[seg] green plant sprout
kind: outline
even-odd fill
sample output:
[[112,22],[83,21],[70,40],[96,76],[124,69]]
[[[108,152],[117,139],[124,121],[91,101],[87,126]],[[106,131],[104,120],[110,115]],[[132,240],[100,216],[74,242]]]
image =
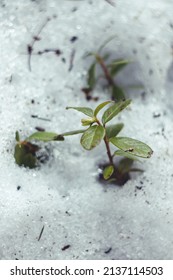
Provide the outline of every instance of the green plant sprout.
[[[66,109],[73,109],[83,113],[88,117],[80,119],[83,126],[88,128],[58,134],[53,132],[36,132],[23,141],[20,141],[19,134],[20,133],[16,132],[16,139],[17,143],[15,149],[14,156],[17,164],[21,166],[22,165],[26,167],[33,168],[37,166],[37,157],[36,152],[41,148],[29,141],[38,141],[48,142],[51,141],[63,141],[65,137],[78,134],[82,134],[80,142],[83,148],[87,150],[91,150],[100,144],[102,140],[104,141],[109,163],[102,166],[103,170],[101,177],[104,181],[114,181],[118,185],[123,185],[130,177],[129,172],[136,171],[143,171],[137,168],[132,168],[133,161],[139,158],[150,158],[153,152],[151,148],[143,142],[127,137],[119,137],[117,136],[125,124],[121,123],[108,125],[108,123],[130,104],[132,100],[123,100],[116,103],[113,101],[106,101],[98,105],[95,110],[88,107],[66,107]],[[104,112],[101,119],[98,118],[98,114],[106,105],[110,105]],[[115,158],[119,156],[123,158],[115,165]],[[110,144],[114,146],[118,149],[112,153],[111,151]]]
[[[88,100],[92,99],[92,95],[91,95],[97,83],[99,82],[100,78],[102,78],[107,81],[107,85],[111,93],[111,96],[113,100],[118,101],[125,99],[125,94],[123,89],[116,84],[115,79],[116,75],[125,67],[131,62],[130,60],[122,59],[113,59],[109,62],[108,60],[110,56],[110,54],[108,53],[102,54],[102,52],[107,44],[112,40],[116,37],[115,36],[110,38],[106,41],[103,44],[98,50],[97,52],[92,52],[87,54],[85,57],[92,56],[94,57],[94,60],[90,66],[87,73],[87,87],[81,89],[86,95],[87,100]],[[97,71],[98,65],[101,70],[103,74],[98,76]]]
[[[132,168],[133,161],[139,158],[150,158],[153,152],[149,146],[142,142],[131,138],[125,137],[117,137],[117,136],[124,126],[123,123],[114,124],[108,125],[108,123],[130,104],[132,100],[128,100],[120,101],[116,103],[112,101],[106,101],[97,106],[95,110],[87,107],[68,107],[65,109],[73,109],[82,112],[89,117],[81,120],[83,126],[88,126],[88,127],[82,134],[80,142],[83,148],[87,150],[91,150],[100,144],[103,139],[107,153],[109,163],[105,165],[103,171],[102,176],[104,180],[114,180],[117,185],[123,185],[130,177],[128,172],[135,171],[143,171],[140,169]],[[109,103],[110,107],[104,111],[101,120],[98,117],[98,113]],[[124,157],[119,162],[118,167],[115,164],[113,159],[118,156]],[[111,154],[110,143],[118,149]]]
[[37,153],[40,149],[40,146],[34,144],[29,141],[36,140],[45,142],[54,141],[63,141],[64,139],[64,137],[55,133],[49,132],[36,132],[24,140],[22,142],[20,139],[19,133],[17,130],[15,138],[17,142],[17,143],[15,146],[14,156],[16,163],[20,166],[28,167],[30,168],[34,168],[38,166],[39,158],[38,159]]

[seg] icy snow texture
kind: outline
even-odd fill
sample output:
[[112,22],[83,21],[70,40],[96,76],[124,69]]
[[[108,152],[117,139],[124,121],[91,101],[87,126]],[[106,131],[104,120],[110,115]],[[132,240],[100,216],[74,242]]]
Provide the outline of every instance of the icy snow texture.
[[[172,16],[173,4],[172,0],[155,0],[151,1],[141,0],[117,0],[115,9],[104,0],[90,1],[41,0],[29,1],[17,1],[0,0],[1,22],[0,27],[1,54],[0,73],[0,127],[1,131],[0,144],[1,149],[0,170],[0,217],[0,259],[173,259],[173,188],[172,184],[173,174],[172,164],[173,148],[172,113],[173,103],[172,98],[173,68],[172,57],[173,25]],[[65,106],[97,106],[95,102],[88,103],[80,89],[85,85],[87,69],[91,59],[82,58],[86,52],[95,50],[106,39],[113,35],[117,37],[106,48],[116,57],[130,58],[135,61],[119,75],[117,81],[124,86],[142,83],[145,88],[145,98],[142,98],[141,90],[127,90],[127,93],[134,101],[128,110],[119,117],[125,124],[125,129],[121,134],[147,142],[155,150],[152,159],[135,164],[146,171],[142,174],[137,174],[121,188],[113,186],[103,186],[97,181],[98,163],[107,160],[103,145],[90,152],[83,150],[79,144],[80,136],[75,136],[49,146],[52,150],[53,157],[40,169],[30,170],[18,167],[14,162],[13,153],[15,143],[14,132],[19,129],[23,138],[34,131],[35,126],[41,126],[47,130],[61,132],[79,128],[81,113],[65,110]],[[58,48],[64,53],[58,57],[51,53],[40,56],[33,55],[31,60],[32,72],[28,70],[26,46],[30,43],[47,17],[51,19],[41,33],[41,40],[35,43],[34,52],[48,48]],[[68,72],[70,56],[72,49],[76,50],[74,61],[74,68]],[[99,87],[95,94],[100,96],[99,102],[109,99],[108,93],[100,93]],[[52,119],[48,122],[30,118],[33,114]],[[79,37],[74,43],[69,42],[72,36]],[[37,240],[44,224],[44,230],[40,241]],[[66,251],[60,250],[66,245],[71,245]],[[61,61],[62,57],[66,58],[66,64]],[[110,248],[112,248],[109,254],[104,253]],[[18,191],[17,186],[22,187]],[[34,99],[35,103],[30,102]]]

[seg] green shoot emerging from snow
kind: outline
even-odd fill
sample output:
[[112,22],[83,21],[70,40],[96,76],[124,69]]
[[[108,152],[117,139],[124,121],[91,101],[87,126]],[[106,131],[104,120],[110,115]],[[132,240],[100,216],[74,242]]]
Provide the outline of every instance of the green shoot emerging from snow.
[[[115,180],[118,185],[123,185],[129,178],[129,171],[142,171],[136,168],[132,168],[133,161],[139,158],[148,158],[152,155],[153,151],[149,146],[142,142],[131,138],[125,137],[117,137],[118,134],[122,129],[124,125],[121,123],[108,125],[108,123],[130,104],[132,100],[125,100],[115,103],[112,101],[108,101],[104,102],[97,106],[95,110],[87,107],[67,107],[67,109],[73,109],[84,113],[88,117],[81,120],[83,126],[87,126],[87,129],[78,133],[82,133],[81,140],[80,142],[83,148],[87,150],[91,150],[100,144],[103,139],[103,143],[104,142],[109,162],[109,164],[104,166],[103,175],[102,175],[104,180],[109,180],[107,179]],[[104,112],[101,119],[98,118],[98,113],[108,104],[110,105]],[[113,159],[118,156],[123,157],[116,166]],[[110,144],[116,147],[118,149],[112,153],[110,148]]]
[[[24,141],[20,141],[19,133],[16,131],[16,139],[17,143],[15,149],[14,156],[17,164],[21,166],[22,165],[26,167],[32,168],[36,167],[38,162],[37,151],[41,148],[29,141],[41,141],[45,142],[54,141],[63,141],[65,137],[78,134],[82,134],[80,142],[83,148],[87,150],[91,150],[97,146],[103,141],[104,142],[109,162],[107,165],[102,166],[103,172],[101,176],[103,180],[116,181],[116,184],[123,185],[129,178],[129,172],[134,171],[143,171],[140,169],[132,168],[133,161],[139,158],[149,158],[153,152],[151,148],[143,142],[127,137],[119,137],[117,136],[124,126],[122,123],[107,125],[113,119],[132,102],[130,100],[123,100],[116,103],[112,101],[106,101],[97,106],[95,110],[87,107],[68,107],[65,109],[73,109],[79,111],[88,117],[82,118],[81,122],[85,129],[66,132],[64,133],[58,134],[51,132],[37,132],[28,137]],[[103,113],[101,118],[98,118],[98,115],[105,106],[109,106]],[[117,148],[112,154],[110,144]],[[115,158],[121,157],[117,164],[115,164]]]
[[[92,98],[92,93],[96,85],[100,80],[101,78],[105,80],[109,89],[110,90],[112,99],[118,101],[122,100],[126,97],[125,96],[123,89],[116,84],[115,79],[116,75],[125,67],[130,63],[130,61],[122,58],[123,59],[109,59],[111,54],[107,53],[103,53],[102,55],[102,51],[104,48],[115,36],[106,41],[98,50],[96,53],[94,52],[87,54],[87,58],[88,56],[92,56],[95,58],[94,59],[90,66],[88,70],[87,77],[87,87],[81,89],[86,95],[87,100],[93,99]],[[97,72],[98,71],[100,67],[101,72],[102,72],[100,76]]]
[[38,164],[38,160],[37,153],[40,149],[40,147],[30,142],[31,141],[35,140],[36,141],[48,142],[51,141],[63,141],[64,139],[64,137],[55,133],[49,132],[36,132],[21,142],[18,130],[16,133],[16,138],[15,136],[17,143],[15,146],[14,156],[16,163],[20,166],[28,167],[31,168],[35,168]]

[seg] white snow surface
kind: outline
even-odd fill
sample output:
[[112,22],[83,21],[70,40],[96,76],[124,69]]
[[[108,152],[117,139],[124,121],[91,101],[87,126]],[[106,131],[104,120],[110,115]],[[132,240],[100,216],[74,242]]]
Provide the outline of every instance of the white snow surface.
[[[64,1],[49,0],[21,1],[0,0],[0,21],[1,58],[0,69],[0,127],[1,131],[0,144],[1,153],[0,162],[0,259],[139,259],[173,259],[173,167],[172,162],[173,152],[172,107],[173,64],[172,60],[173,22],[172,18],[173,0],[155,0],[151,1],[141,0],[117,0],[115,8],[103,0]],[[52,155],[48,161],[39,168],[32,170],[16,165],[14,159],[15,131],[19,130],[23,139],[35,131],[36,126],[44,127],[48,131],[62,132],[81,128],[80,121],[82,114],[73,110],[66,111],[65,106],[89,106],[93,108],[110,97],[109,92],[102,92],[98,86],[94,94],[99,97],[99,102],[87,101],[80,89],[86,85],[87,70],[91,62],[91,58],[84,58],[86,52],[94,51],[107,39],[115,34],[115,39],[108,44],[106,48],[116,58],[124,57],[134,62],[118,75],[117,82],[126,88],[130,85],[142,83],[145,89],[126,90],[126,95],[133,100],[129,108],[120,114],[119,120],[125,123],[125,127],[121,134],[146,142],[154,151],[152,158],[135,164],[136,167],[144,169],[144,173],[135,173],[123,187],[112,185],[102,185],[97,179],[99,162],[106,162],[106,152],[103,144],[88,153],[80,145],[80,135],[69,137],[63,142],[58,142],[48,145]],[[48,17],[52,18],[39,35],[41,40],[35,42],[34,52],[49,48],[58,48],[63,52],[60,56],[50,53],[42,55],[32,55],[31,62],[32,72],[28,68],[27,46]],[[68,72],[71,52],[75,48],[74,67]],[[34,118],[30,115],[36,115],[52,120],[45,121]],[[44,229],[41,240],[37,240],[44,225]],[[74,43],[69,40],[74,36],[79,37]],[[61,249],[67,245],[71,246],[65,250]],[[66,62],[61,61],[64,57]]]

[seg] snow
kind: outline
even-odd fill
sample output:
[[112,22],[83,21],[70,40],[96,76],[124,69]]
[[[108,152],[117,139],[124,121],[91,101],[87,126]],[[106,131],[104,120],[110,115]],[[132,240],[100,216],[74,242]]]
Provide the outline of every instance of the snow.
[[[135,1],[117,0],[115,8],[103,0],[93,1],[58,1],[54,0],[16,1],[3,0],[0,5],[1,18],[0,29],[1,53],[0,76],[0,123],[1,133],[0,144],[1,150],[0,173],[0,210],[1,216],[0,239],[0,259],[173,259],[173,226],[172,217],[173,213],[172,162],[173,151],[172,140],[172,112],[173,104],[171,96],[173,79],[172,48],[173,29],[172,12],[173,4],[171,0]],[[84,59],[85,52],[97,50],[103,41],[115,34],[115,39],[105,48],[118,58],[123,57],[135,61],[119,74],[116,81],[126,88],[130,85],[143,84],[144,89],[127,89],[127,95],[133,100],[132,105],[118,118],[126,125],[121,135],[138,139],[150,145],[154,151],[152,158],[135,165],[146,170],[141,174],[133,174],[132,179],[122,187],[100,184],[97,179],[99,163],[106,161],[106,153],[102,144],[90,153],[86,151],[79,145],[80,136],[68,137],[65,142],[59,142],[48,145],[51,156],[48,162],[39,168],[32,170],[17,166],[14,161],[15,131],[19,130],[23,139],[35,131],[36,126],[44,127],[48,131],[62,132],[81,128],[80,121],[82,115],[78,112],[65,110],[65,106],[90,106],[94,108],[98,103],[92,101],[88,102],[80,89],[86,85],[86,75],[91,59]],[[59,48],[63,54],[57,57],[52,53],[31,56],[32,72],[28,68],[27,46],[45,21],[47,17],[51,18],[40,34],[41,40],[35,42],[34,52],[49,48]],[[99,102],[109,100],[109,94],[101,92],[99,86],[94,95],[100,97]],[[71,53],[75,48],[74,68],[68,72]],[[36,115],[52,120],[44,121],[30,116]],[[74,43],[69,40],[74,36],[79,37]],[[44,230],[40,240],[37,240],[44,225]],[[71,245],[67,250],[61,250],[65,245]]]

